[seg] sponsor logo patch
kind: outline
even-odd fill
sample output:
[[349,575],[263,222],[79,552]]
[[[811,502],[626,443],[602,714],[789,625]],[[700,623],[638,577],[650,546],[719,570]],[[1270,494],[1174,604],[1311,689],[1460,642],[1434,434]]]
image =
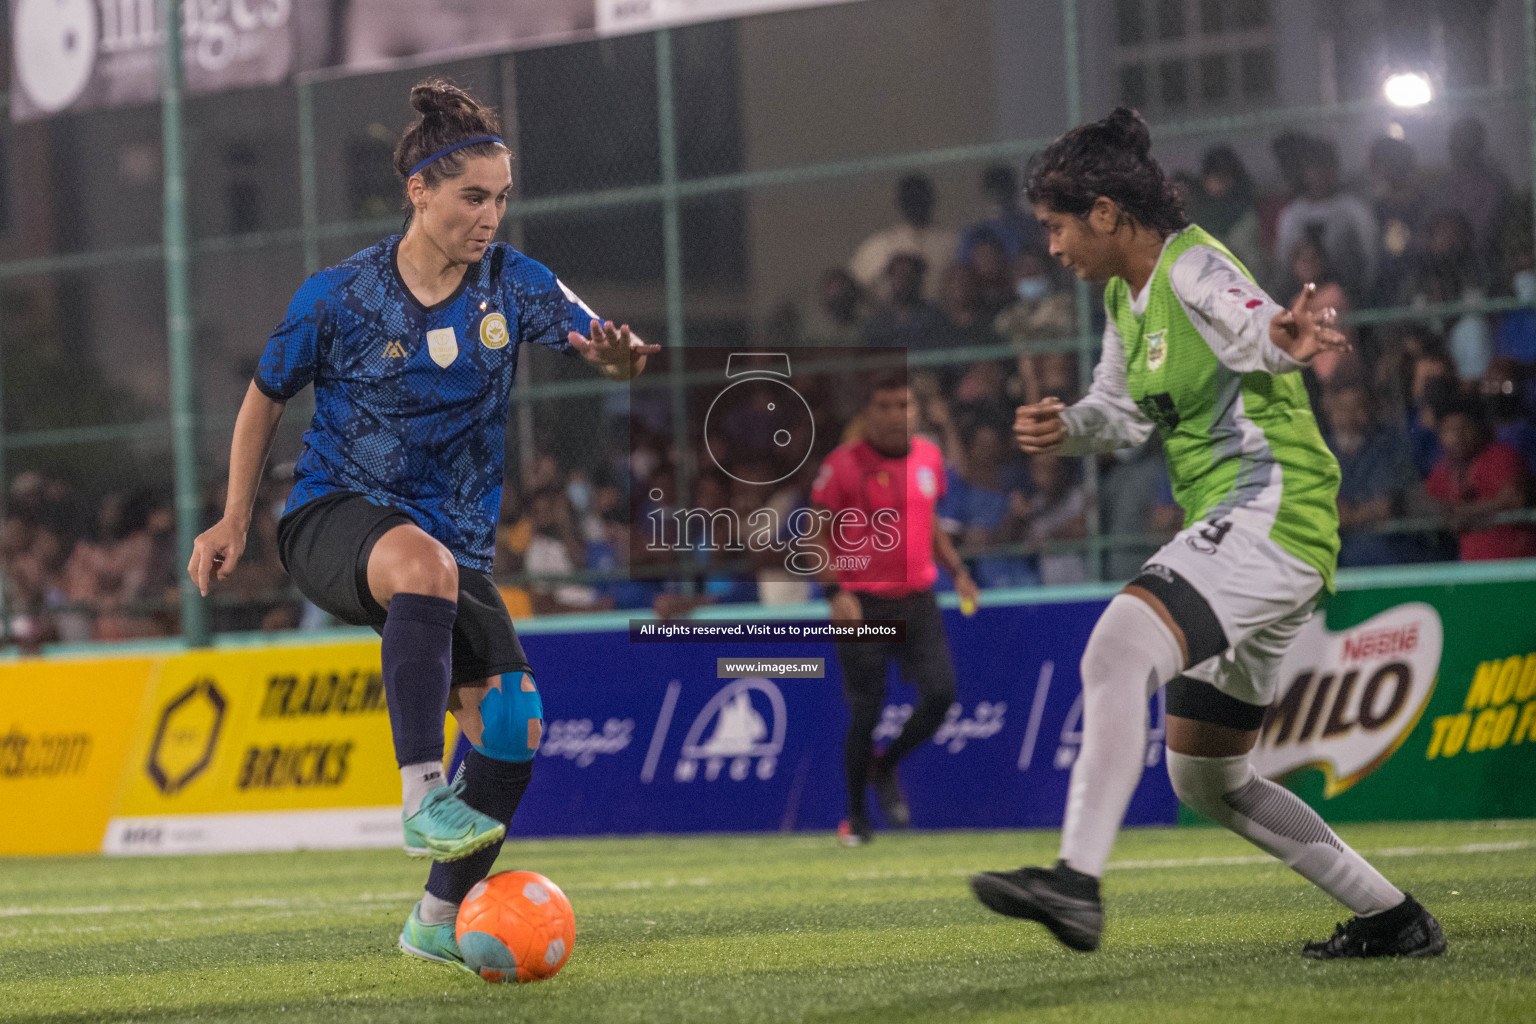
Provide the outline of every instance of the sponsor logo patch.
[[1154,372],[1164,365],[1167,355],[1166,330],[1149,333],[1146,337],[1147,351],[1147,369]]
[[479,334],[483,345],[488,349],[495,350],[503,348],[508,344],[509,336],[508,327],[504,316],[499,312],[491,312],[482,318],[479,327]]
[[426,335],[429,354],[434,362],[441,367],[446,368],[455,361],[459,352],[455,333],[452,327],[429,330]]

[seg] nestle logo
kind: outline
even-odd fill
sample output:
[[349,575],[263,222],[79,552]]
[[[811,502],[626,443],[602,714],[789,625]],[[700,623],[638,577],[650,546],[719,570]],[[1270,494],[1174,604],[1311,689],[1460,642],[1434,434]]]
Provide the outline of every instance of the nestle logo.
[[1417,649],[1419,640],[1419,626],[1415,623],[1404,627],[1371,631],[1345,638],[1343,645],[1343,660],[1348,663],[1411,653]]

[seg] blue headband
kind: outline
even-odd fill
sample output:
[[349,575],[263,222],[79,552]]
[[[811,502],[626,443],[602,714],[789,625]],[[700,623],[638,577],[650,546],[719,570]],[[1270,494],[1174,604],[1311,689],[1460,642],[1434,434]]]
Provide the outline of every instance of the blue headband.
[[480,143],[493,142],[505,146],[503,140],[497,136],[485,135],[464,140],[449,146],[426,158],[413,167],[406,178],[413,176],[432,163],[442,157],[462,148]]

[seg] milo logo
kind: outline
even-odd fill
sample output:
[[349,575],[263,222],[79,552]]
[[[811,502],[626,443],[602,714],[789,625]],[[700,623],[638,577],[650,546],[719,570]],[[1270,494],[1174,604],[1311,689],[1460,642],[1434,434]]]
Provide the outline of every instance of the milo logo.
[[1388,759],[1411,732],[1427,704],[1438,674],[1443,643],[1443,628],[1438,612],[1427,603],[1415,602],[1394,607],[1342,632],[1331,633],[1321,613],[1311,618],[1281,663],[1279,699],[1268,709],[1254,754],[1255,769],[1267,777],[1276,778],[1303,767],[1318,767],[1325,775],[1324,797],[1330,798],[1344,792]]

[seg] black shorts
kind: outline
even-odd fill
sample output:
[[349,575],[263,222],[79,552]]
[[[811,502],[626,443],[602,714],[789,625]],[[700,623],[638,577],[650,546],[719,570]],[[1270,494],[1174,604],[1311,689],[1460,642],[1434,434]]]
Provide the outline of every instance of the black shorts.
[[[317,497],[284,515],[278,526],[278,547],[282,564],[305,597],[326,612],[351,625],[367,625],[382,634],[387,612],[372,596],[367,580],[367,565],[373,546],[389,528],[415,522],[400,510],[374,504],[358,493],[343,491]],[[458,610],[452,637],[452,685],[456,686],[509,672],[532,672],[505,604],[489,574],[459,565]]]
[[933,591],[925,590],[895,598],[886,598],[855,592],[865,620],[903,620],[906,624],[904,641],[858,642],[838,642],[837,655],[842,668],[845,694],[849,700],[883,700],[888,663],[893,658],[897,661],[903,679],[923,696],[954,696],[955,676],[940,612]]
[[1262,706],[1254,705],[1224,693],[1211,684],[1184,676],[1177,676],[1166,685],[1166,714],[1222,726],[1244,731],[1258,729],[1262,725],[1267,709]]

